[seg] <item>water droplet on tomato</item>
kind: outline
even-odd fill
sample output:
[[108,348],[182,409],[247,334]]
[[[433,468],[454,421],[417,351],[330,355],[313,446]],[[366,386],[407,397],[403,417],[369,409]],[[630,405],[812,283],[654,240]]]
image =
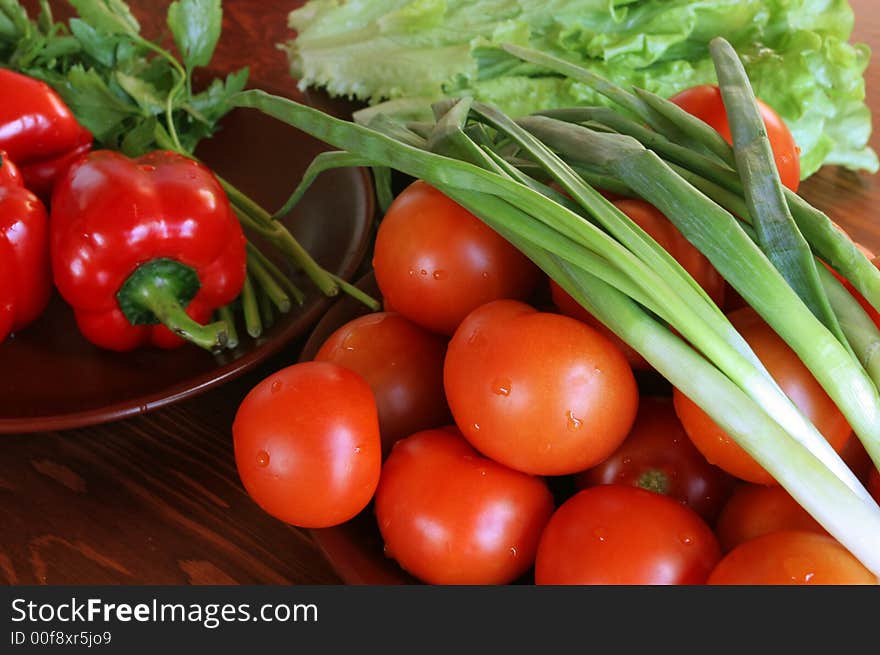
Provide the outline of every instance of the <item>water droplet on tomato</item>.
[[569,430],[576,430],[580,428],[582,424],[582,420],[574,416],[573,411],[569,410],[567,413],[567,425]]
[[488,271],[485,271],[481,273],[482,277],[482,278],[487,279],[491,276],[490,275]]
[[791,556],[784,559],[782,563],[784,572],[791,580],[794,584],[806,584],[815,576],[815,564],[811,558],[802,556]]
[[467,344],[474,347],[482,347],[487,344],[487,340],[478,327],[470,335],[467,340]]
[[447,276],[447,272],[443,270],[437,270],[433,272],[433,278],[436,280],[442,280],[446,278]]
[[409,269],[408,272],[409,276],[414,276],[415,274],[415,270],[413,269]]
[[422,277],[426,277],[428,273],[429,272],[425,269],[421,269],[419,272]]
[[152,165],[147,165],[145,164],[140,166],[141,170],[145,172],[150,173],[154,172],[156,169],[156,167]]
[[479,424],[478,423],[474,423],[473,425],[473,429],[478,432],[481,428]]
[[281,391],[283,387],[283,383],[279,380],[274,380],[276,381],[273,381],[270,387],[270,391],[273,393],[277,393]]
[[517,557],[518,554],[517,549],[516,547],[510,547],[510,549],[509,550],[512,557]]
[[632,458],[627,456],[622,459],[622,463],[625,465],[627,465],[631,464],[632,460]]
[[257,464],[261,467],[265,467],[269,465],[270,458],[269,454],[265,450],[261,450],[257,452],[256,458]]
[[682,544],[686,545],[690,545],[694,542],[693,538],[689,535],[680,535],[679,538]]
[[360,454],[362,452],[362,448],[360,446],[356,446],[354,449],[354,453],[356,454]]
[[512,386],[511,380],[508,378],[496,378],[492,384],[492,390],[496,395],[509,396]]
[[607,538],[607,533],[605,529],[606,528],[598,527],[592,531],[593,536],[599,541],[604,543]]
[[487,475],[487,471],[485,469],[481,469],[480,471],[480,475],[482,476],[486,476]]

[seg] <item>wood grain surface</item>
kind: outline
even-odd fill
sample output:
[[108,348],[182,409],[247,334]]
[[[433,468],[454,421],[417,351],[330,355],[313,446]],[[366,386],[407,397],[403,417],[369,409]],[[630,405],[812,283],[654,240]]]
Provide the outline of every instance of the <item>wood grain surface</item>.
[[[236,475],[230,429],[236,407],[250,388],[270,372],[295,361],[303,344],[299,341],[249,375],[195,399],[135,419],[65,432],[0,437],[0,583],[22,584],[231,584],[235,583],[310,584],[339,583],[339,579],[306,534],[267,516],[247,497]],[[246,63],[251,67],[253,83],[290,88],[291,95],[297,95],[293,81],[288,81],[285,57],[274,45],[290,36],[286,28],[287,11],[302,3],[292,1],[226,0],[223,38],[217,53],[216,66],[224,70]],[[857,240],[880,252],[880,230],[874,216],[880,201],[880,180],[876,177],[827,167],[803,185],[803,195],[846,227]],[[856,17],[854,40],[868,43],[880,53],[880,9],[874,0],[853,0]],[[160,29],[168,1],[140,0],[131,3],[151,34]],[[866,76],[870,106],[880,115],[880,65],[875,54]],[[874,149],[880,149],[880,135],[871,139]]]

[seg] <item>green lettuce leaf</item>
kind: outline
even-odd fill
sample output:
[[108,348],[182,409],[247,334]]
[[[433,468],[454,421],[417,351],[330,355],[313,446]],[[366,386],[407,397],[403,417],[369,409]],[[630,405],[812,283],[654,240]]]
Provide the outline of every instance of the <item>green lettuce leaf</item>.
[[312,0],[288,16],[296,36],[286,44],[291,72],[301,87],[322,86],[331,94],[367,101],[376,112],[406,110],[408,116],[429,115],[429,104],[440,97],[469,95],[494,104],[515,117],[546,108],[605,102],[588,87],[515,60],[497,47],[507,41],[543,50],[583,66],[624,85],[638,85],[667,97],[691,85],[716,82],[707,42],[719,34],[732,43],[742,56],[758,96],[777,111],[788,124],[800,148],[802,177],[807,177],[826,163],[875,172],[878,168],[877,156],[867,145],[872,119],[865,102],[864,71],[871,56],[867,46],[849,43],[854,17],[847,0],[384,0]]

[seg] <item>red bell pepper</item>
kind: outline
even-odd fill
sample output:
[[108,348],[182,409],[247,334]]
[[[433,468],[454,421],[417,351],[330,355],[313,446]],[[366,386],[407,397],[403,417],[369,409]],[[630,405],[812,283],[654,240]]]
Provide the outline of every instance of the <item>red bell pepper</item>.
[[169,348],[182,344],[181,337],[210,350],[224,346],[227,334],[223,321],[204,326],[215,310],[232,302],[243,288],[246,270],[245,238],[240,225],[216,177],[204,165],[170,151],[158,151],[134,160],[112,151],[94,151],[79,159],[56,183],[51,210],[51,252],[55,284],[64,299],[73,307],[79,329],[95,345],[121,352],[149,344]]
[[0,258],[3,262],[0,272],[0,287],[0,314],[8,318],[7,330],[3,330],[4,318],[0,316],[0,342],[10,331],[15,332],[25,327],[38,317],[46,307],[51,293],[52,283],[49,254],[48,220],[45,206],[33,193],[23,187],[20,172],[4,153],[0,152],[0,245]]
[[56,92],[43,82],[7,69],[0,69],[0,87],[3,91],[3,101],[0,105],[0,147],[21,169],[27,187],[47,202],[54,182],[72,162],[91,148],[93,135],[78,122],[71,111]]

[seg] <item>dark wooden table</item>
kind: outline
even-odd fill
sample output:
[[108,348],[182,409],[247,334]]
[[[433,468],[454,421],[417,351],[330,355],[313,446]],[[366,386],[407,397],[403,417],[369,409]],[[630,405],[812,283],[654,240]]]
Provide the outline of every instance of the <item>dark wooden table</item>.
[[[339,583],[338,578],[307,535],[264,514],[245,494],[235,471],[230,428],[235,409],[248,390],[268,372],[294,362],[303,344],[301,339],[253,373],[191,400],[130,420],[71,431],[0,437],[0,582],[19,584],[231,584],[235,583],[310,584]],[[244,61],[251,66],[253,83],[295,88],[288,80],[285,58],[273,45],[287,38],[286,14],[301,2],[266,2],[259,0],[227,0],[223,39],[216,55],[217,68],[232,68]],[[846,227],[856,239],[880,253],[880,230],[874,214],[880,204],[880,178],[826,167],[802,186],[804,195]],[[857,23],[854,38],[880,49],[880,12],[871,0],[853,0]],[[131,3],[150,30],[157,25],[154,16],[164,16],[167,1],[141,0]],[[875,57],[867,73],[869,105],[880,115],[880,64]],[[880,135],[873,136],[871,145],[880,151]]]

